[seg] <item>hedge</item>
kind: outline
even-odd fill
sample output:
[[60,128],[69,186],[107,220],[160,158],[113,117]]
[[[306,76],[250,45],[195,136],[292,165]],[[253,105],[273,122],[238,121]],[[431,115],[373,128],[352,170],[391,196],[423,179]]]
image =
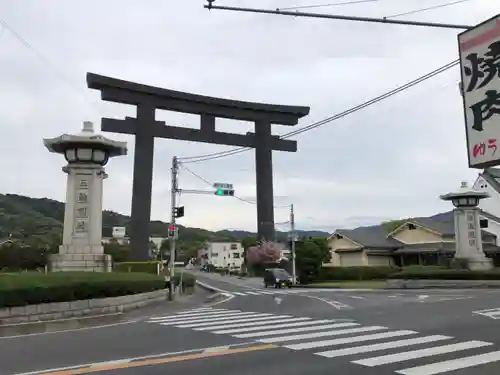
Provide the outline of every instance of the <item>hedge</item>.
[[381,280],[386,279],[391,275],[399,272],[402,269],[394,267],[387,267],[379,266],[381,267],[369,266],[356,266],[352,267],[322,267],[319,272],[316,281],[325,281],[358,280]]
[[440,280],[500,280],[500,270],[478,271],[473,271],[461,269],[447,269],[443,268],[441,269],[434,267],[428,269],[422,268],[411,268],[405,269],[397,273],[390,275],[389,279],[417,279]]
[[137,261],[139,262],[127,262],[115,263],[113,267],[114,271],[119,272],[139,272],[144,273],[157,274],[158,270],[159,261],[141,261],[143,262]]
[[46,274],[30,273],[5,274],[0,277],[0,308],[46,303],[61,302],[100,298],[112,297],[149,292],[165,288],[165,283],[162,277],[145,273],[116,273],[84,272],[57,272]]
[[[180,283],[181,279],[182,278],[182,282],[183,288],[194,288],[195,284],[196,284],[196,280],[195,276],[189,273],[185,272],[180,273],[182,272],[177,271],[172,278],[173,284],[176,288]],[[182,277],[181,276],[182,273]]]

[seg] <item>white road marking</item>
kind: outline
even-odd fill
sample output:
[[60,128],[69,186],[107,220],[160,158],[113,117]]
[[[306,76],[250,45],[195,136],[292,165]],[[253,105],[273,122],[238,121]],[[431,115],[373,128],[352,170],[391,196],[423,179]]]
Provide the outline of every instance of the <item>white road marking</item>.
[[485,316],[495,320],[500,319],[500,308],[493,308],[495,309],[490,309],[475,311],[471,312],[474,314],[477,315]]
[[483,347],[492,345],[492,343],[477,341],[468,341],[455,344],[446,345],[405,352],[381,356],[354,361],[351,363],[372,367],[409,360],[433,356],[443,354],[466,350]]
[[341,302],[327,300],[323,298],[315,296],[308,296],[310,295],[306,296],[306,297],[318,300],[327,304],[337,309],[337,310],[346,309],[352,309],[352,307]]
[[316,321],[309,318],[295,318],[293,319],[286,319],[286,323],[280,324],[272,324],[268,322],[260,322],[253,325],[257,325],[257,327],[243,328],[225,329],[220,331],[216,331],[213,333],[224,334],[229,334],[245,332],[253,332],[261,330],[292,327],[311,325],[321,322],[332,322],[328,320],[322,320]]
[[365,300],[367,299],[366,297],[358,296],[349,296],[350,298],[355,299]]
[[500,361],[500,351],[494,351],[496,352],[491,352],[468,357],[464,357],[457,359],[440,362],[396,371],[396,373],[403,375],[434,375],[452,371],[467,368],[473,367],[484,364]]
[[236,311],[229,310],[227,311],[223,311],[212,313],[201,313],[189,315],[178,315],[166,317],[162,319],[155,319],[151,321],[156,323],[163,322],[173,322],[189,320],[202,319],[215,319],[220,317],[231,316],[237,314],[246,314],[249,312],[243,312],[238,310]]
[[318,332],[306,334],[293,335],[289,336],[283,336],[271,338],[259,339],[257,341],[265,343],[274,343],[290,341],[306,339],[324,337],[355,333],[366,332],[381,330],[387,329],[387,327],[379,326],[370,326],[372,327],[351,328],[353,329],[336,330],[324,332]]
[[[295,328],[280,329],[276,330],[277,329],[266,331],[261,331],[243,334],[238,335],[234,335],[233,337],[240,338],[246,338],[264,336],[268,336],[280,334],[284,334],[302,332],[323,330],[328,329],[349,327],[352,326],[358,326],[358,323],[340,323],[330,324],[324,325],[324,323],[320,323],[323,325],[314,326],[310,326]],[[262,329],[263,327],[257,327]],[[314,322],[317,324],[319,322]]]
[[[431,344],[439,341],[454,340],[453,336],[435,335],[424,336],[413,330],[394,330],[381,326],[363,326],[351,319],[315,319],[307,317],[295,317],[288,315],[276,315],[268,313],[248,312],[233,310],[198,309],[183,312],[177,315],[168,317],[166,324],[160,319],[152,320],[158,324],[165,324],[175,327],[209,332],[215,334],[226,334],[239,339],[250,339],[254,342],[267,343],[293,350],[297,350],[343,346],[339,348],[313,352],[312,354],[327,358],[354,356],[359,354],[393,350],[369,357],[353,358],[351,363],[369,367],[381,366],[454,353],[459,354],[463,351],[489,347],[495,344],[482,341],[451,342],[440,344]],[[405,375],[432,375],[493,362],[500,361],[500,351],[423,365],[399,370],[396,374]],[[413,301],[434,301],[434,295],[412,295]],[[493,314],[500,312],[500,308],[478,311],[474,313]],[[422,348],[404,351],[398,349],[422,344]],[[207,351],[214,352],[227,349],[226,347],[216,347]],[[359,346],[355,344],[364,342],[375,341],[376,343]],[[339,338],[321,339],[340,335],[344,336]],[[333,304],[337,301],[327,301]],[[412,335],[408,338],[402,337]]]
[[276,324],[282,322],[284,318],[287,321],[307,320],[311,318],[292,318],[289,316],[271,316],[273,317],[266,316],[261,317],[256,317],[256,318],[232,320],[229,322],[223,322],[219,321],[215,322],[198,323],[186,325],[180,325],[176,327],[183,328],[192,328],[197,331],[203,331],[207,330],[231,328],[246,326],[250,326],[264,324]]
[[150,317],[149,319],[152,321],[156,321],[172,319],[191,317],[204,316],[211,316],[219,314],[226,314],[233,311],[226,309],[210,309],[208,310],[198,311],[194,311],[182,312],[171,315],[164,316],[158,317]]
[[161,325],[177,325],[182,324],[210,322],[229,320],[234,320],[238,318],[245,318],[270,316],[274,314],[266,313],[237,313],[221,317],[208,317],[192,319],[177,321],[163,321],[158,323]]
[[329,340],[308,342],[283,346],[286,348],[294,350],[312,349],[313,348],[346,344],[373,340],[377,340],[387,338],[416,334],[417,332],[409,330],[402,330],[398,331],[395,331],[376,334],[359,336]]
[[400,340],[390,342],[374,344],[362,346],[352,347],[334,350],[315,353],[317,355],[322,356],[327,358],[331,358],[351,355],[371,352],[407,346],[423,344],[438,341],[445,340],[453,338],[449,336],[433,335],[435,336],[428,336],[417,338],[412,339]]

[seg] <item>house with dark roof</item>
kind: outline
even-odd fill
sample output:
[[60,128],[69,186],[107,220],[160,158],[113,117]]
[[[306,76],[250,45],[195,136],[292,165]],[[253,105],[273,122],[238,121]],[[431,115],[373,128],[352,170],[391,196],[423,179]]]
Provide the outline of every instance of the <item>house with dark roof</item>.
[[[452,258],[455,251],[454,220],[453,211],[435,215],[436,216],[412,218],[405,221],[389,234],[382,225],[358,228],[351,230],[337,230],[329,238],[329,245],[332,257],[330,262],[324,266],[346,267],[351,266],[402,266],[419,264],[424,265],[436,265],[441,264],[448,258]],[[497,245],[497,235],[485,230],[491,220],[492,215],[481,212],[481,225],[482,229],[483,249],[486,255],[494,259],[500,254],[500,249]],[[490,219],[485,219],[486,215]]]
[[500,169],[496,168],[487,168],[479,174],[472,188],[482,191],[484,191],[490,194],[489,198],[481,200],[479,206],[481,210],[481,218],[486,225],[482,226],[484,230],[495,235],[500,239]]

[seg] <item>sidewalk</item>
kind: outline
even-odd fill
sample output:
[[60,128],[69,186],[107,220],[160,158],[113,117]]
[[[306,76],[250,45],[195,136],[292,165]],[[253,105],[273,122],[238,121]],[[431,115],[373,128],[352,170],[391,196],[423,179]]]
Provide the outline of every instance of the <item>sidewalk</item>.
[[188,309],[199,307],[207,303],[207,299],[211,294],[211,293],[201,288],[196,288],[194,293],[190,295],[176,295],[174,301],[170,301],[166,300],[163,302],[156,303],[145,307],[122,314],[122,321],[139,319],[160,314],[169,314]]
[[26,335],[82,329],[95,327],[96,328],[113,325],[124,324],[128,322],[139,321],[155,315],[166,315],[175,313],[179,311],[200,307],[207,303],[208,297],[211,293],[199,288],[191,295],[179,296],[173,301],[164,300],[166,301],[159,302],[140,308],[123,313],[114,313],[103,315],[64,319],[52,321],[35,322],[7,325],[0,325],[0,337],[22,335]]

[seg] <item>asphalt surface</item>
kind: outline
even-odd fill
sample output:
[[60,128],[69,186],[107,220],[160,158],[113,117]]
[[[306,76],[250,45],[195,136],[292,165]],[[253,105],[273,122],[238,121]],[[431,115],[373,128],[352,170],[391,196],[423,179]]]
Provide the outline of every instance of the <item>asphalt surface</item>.
[[260,373],[293,375],[307,373],[313,375],[332,373],[363,375],[399,374],[408,375],[488,375],[500,373],[500,290],[357,290],[263,289],[261,279],[239,279],[235,277],[200,274],[199,279],[228,293],[226,301],[209,306],[201,300],[171,308],[156,307],[143,316],[138,313],[132,321],[116,325],[86,330],[0,339],[0,375],[6,375],[49,370],[59,375],[103,372],[120,375],[135,374],[143,375],[182,372],[197,375],[215,373],[219,375]]

